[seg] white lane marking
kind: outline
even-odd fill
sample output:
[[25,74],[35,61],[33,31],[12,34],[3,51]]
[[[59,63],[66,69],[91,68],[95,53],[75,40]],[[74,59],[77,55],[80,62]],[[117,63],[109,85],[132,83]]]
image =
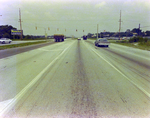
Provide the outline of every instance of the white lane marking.
[[37,50],[46,51],[62,51],[63,49],[50,50],[44,49],[45,48],[40,48]]
[[[97,55],[110,65],[112,67],[123,76],[134,85],[144,93],[150,98],[150,93],[149,93],[144,89],[140,86],[135,83],[131,80],[119,70],[108,61],[103,57],[99,54],[93,49],[90,47],[91,50]],[[84,45],[89,49],[87,46],[87,44],[86,46],[84,42]]]
[[14,100],[12,99],[7,100],[2,102],[0,102],[0,111],[1,111],[9,104]]
[[[150,61],[150,57],[149,59],[150,55],[150,51],[144,50],[143,50],[136,48],[125,46],[117,44],[111,43],[110,43],[113,49],[114,50],[125,53],[131,55],[133,55],[139,58],[146,59],[149,61]],[[93,40],[89,40],[93,43],[94,45],[94,41]],[[141,53],[144,53],[144,55],[139,54]],[[123,48],[121,51],[120,48]]]
[[6,113],[14,106],[16,102],[18,102],[25,93],[39,80],[50,67],[55,61],[56,63],[56,59],[57,61],[68,49],[72,46],[74,42],[73,43],[62,51],[60,55],[59,55],[50,63],[49,64],[49,65],[42,70],[30,83],[17,94],[9,103],[9,104],[6,105],[0,112],[0,117],[4,115],[6,114],[4,113]]

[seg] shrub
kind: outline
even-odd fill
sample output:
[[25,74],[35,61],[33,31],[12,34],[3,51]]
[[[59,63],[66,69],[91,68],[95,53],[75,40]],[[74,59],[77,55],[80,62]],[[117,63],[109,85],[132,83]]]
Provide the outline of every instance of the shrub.
[[124,40],[120,41],[120,43],[128,43],[128,41],[127,40]]
[[150,46],[150,41],[146,41],[148,42],[140,42],[139,45],[141,45]]
[[133,43],[136,39],[136,37],[132,37],[134,38],[130,38],[129,43]]
[[149,40],[147,38],[139,37],[132,37],[134,38],[130,38],[129,43],[138,42],[147,42]]

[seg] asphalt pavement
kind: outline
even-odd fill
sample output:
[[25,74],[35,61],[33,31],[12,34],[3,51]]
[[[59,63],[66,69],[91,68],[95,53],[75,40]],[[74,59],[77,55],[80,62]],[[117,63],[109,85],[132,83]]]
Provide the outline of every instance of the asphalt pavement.
[[46,39],[44,40],[27,40],[17,41],[13,41],[10,43],[6,43],[4,44],[0,43],[0,46],[9,45],[17,44],[26,43],[32,42],[45,41],[47,40],[50,41],[50,39]]
[[150,117],[150,55],[150,51],[144,51],[123,46],[112,44],[107,48],[94,46],[94,41],[90,40],[85,41],[83,40],[68,40],[66,41],[52,44],[14,55],[3,58],[0,59],[0,96],[0,116],[6,118],[34,118],[32,117],[41,118],[116,118],[146,118]]
[[[35,49],[45,46],[55,43],[53,40],[48,41],[46,43],[38,44],[37,44],[26,46],[13,48],[3,49],[5,50],[0,50],[0,59],[15,55],[17,55],[17,54],[29,51]],[[36,41],[18,41],[16,44],[26,43],[33,42],[38,42]],[[12,43],[10,44],[4,44],[0,45],[0,46],[5,45],[12,45],[16,43]]]

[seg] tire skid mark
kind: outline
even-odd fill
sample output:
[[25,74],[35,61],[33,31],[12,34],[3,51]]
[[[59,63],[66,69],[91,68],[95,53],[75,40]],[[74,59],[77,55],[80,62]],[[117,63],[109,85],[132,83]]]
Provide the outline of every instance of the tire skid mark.
[[77,57],[76,67],[74,69],[74,76],[76,76],[72,78],[74,78],[72,81],[71,91],[73,99],[72,108],[72,112],[70,116],[70,118],[75,118],[73,117],[80,118],[88,118],[86,117],[90,118],[94,118],[97,117],[96,108],[96,104],[94,102],[93,96],[91,95],[90,88],[89,89],[90,85],[88,78],[84,69],[84,65],[82,55],[81,57],[80,41],[78,41],[77,49],[76,54],[77,52],[77,56],[76,59]]

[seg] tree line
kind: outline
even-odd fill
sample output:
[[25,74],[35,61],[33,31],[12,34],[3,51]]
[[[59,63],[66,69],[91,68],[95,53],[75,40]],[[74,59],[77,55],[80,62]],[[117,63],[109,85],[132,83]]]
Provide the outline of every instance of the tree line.
[[[130,31],[130,29],[127,29],[126,32],[119,32],[121,33],[117,32],[102,32],[98,33],[98,37],[100,38],[101,36],[101,38],[106,37],[120,37],[118,36],[123,37],[133,37],[131,36],[135,35],[143,37],[146,36],[150,36],[150,31],[142,32],[143,31],[138,28],[135,28]],[[5,26],[0,26],[0,38],[5,38],[16,39],[20,39],[20,36],[18,35],[11,35],[11,30],[13,29],[17,30],[18,29],[10,25],[3,25]],[[43,38],[44,36],[43,37],[39,36],[25,35],[23,35],[23,39],[30,39]],[[89,38],[93,38],[97,36],[97,33],[88,33],[87,36]]]
[[[10,25],[3,25],[1,26],[0,27],[0,38],[4,38],[15,39],[20,39],[20,35],[12,35],[11,32],[12,28],[13,29],[17,30],[18,29]],[[23,35],[23,39],[33,39],[31,40],[36,39],[37,39],[45,37],[44,35],[43,37],[39,36],[27,35]]]
[[[150,36],[150,31],[142,32],[143,31],[138,28],[135,28],[131,30],[129,29],[128,29],[124,32],[102,32],[98,33],[98,37],[100,38],[107,37],[120,37],[118,36],[123,37],[127,37],[138,36],[142,37],[146,36]],[[97,33],[89,33],[87,34],[88,38],[95,38],[97,35]]]
[[[6,25],[4,26],[0,26],[0,38],[8,38],[12,39],[13,37],[11,34],[11,30],[14,29],[18,29],[11,26],[12,25],[8,26],[10,25]],[[19,38],[19,36],[16,36],[16,38]]]

